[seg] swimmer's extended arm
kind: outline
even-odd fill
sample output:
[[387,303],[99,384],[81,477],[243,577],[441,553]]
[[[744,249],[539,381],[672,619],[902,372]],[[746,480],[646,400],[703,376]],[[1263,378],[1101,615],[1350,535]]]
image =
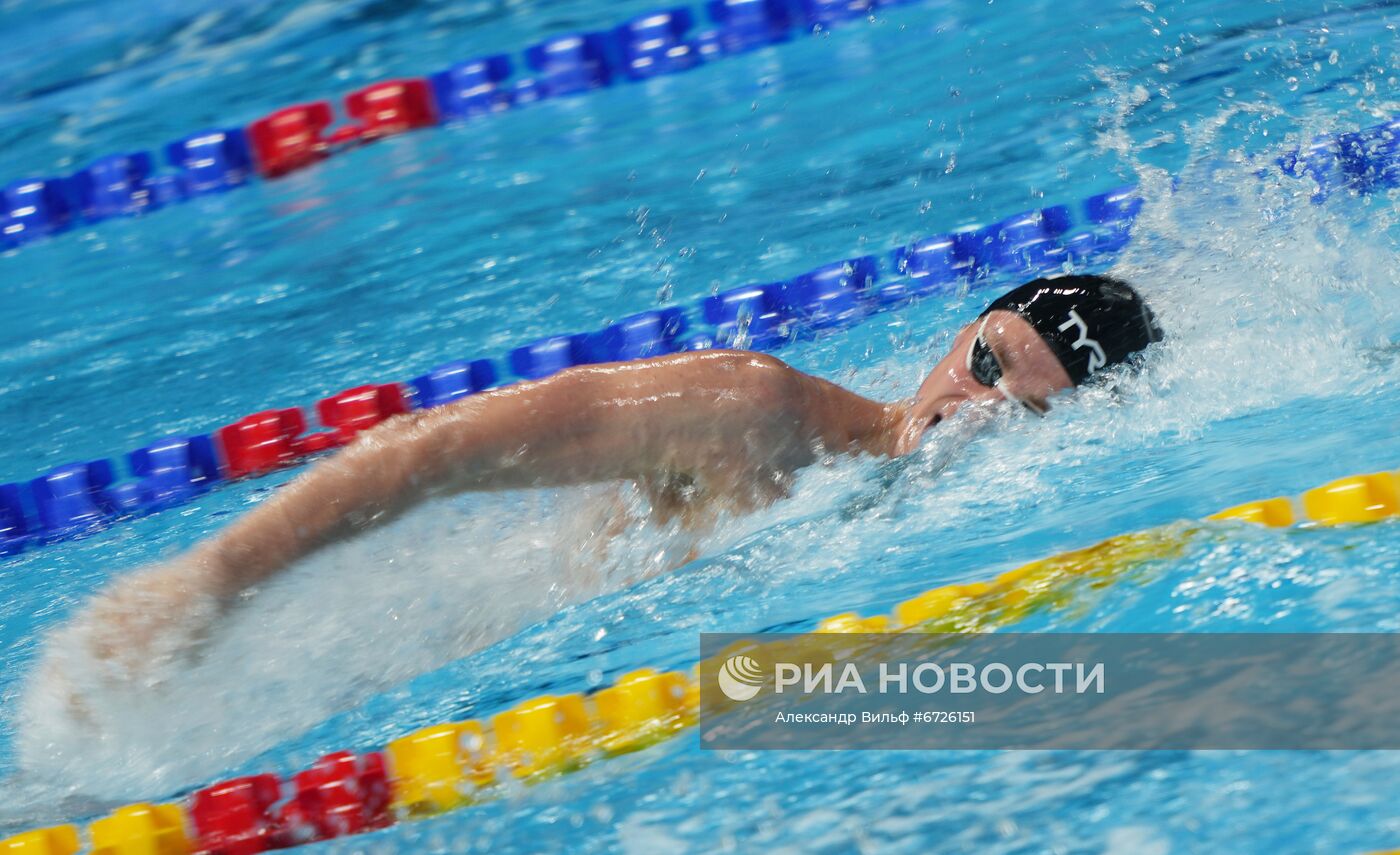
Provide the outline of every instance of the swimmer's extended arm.
[[388,520],[431,496],[467,491],[645,478],[662,473],[718,473],[737,480],[759,471],[787,471],[810,462],[818,446],[835,451],[892,453],[890,422],[896,410],[799,372],[771,356],[733,351],[710,351],[629,363],[572,368],[546,379],[474,395],[443,407],[398,417],[360,436],[352,445],[319,463],[191,554],[214,578],[217,594],[225,599],[270,576],[324,544]]
[[[283,570],[318,547],[389,520],[427,498],[459,491],[690,475],[703,483],[709,495],[721,495],[809,463],[818,450],[900,454],[916,445],[917,433],[901,429],[909,409],[879,404],[758,354],[713,350],[630,363],[569,369],[547,379],[472,396],[450,405],[389,420],[309,470],[215,536],[164,563],[124,577],[94,599],[70,626],[96,658],[118,666],[113,673],[149,680],[160,662],[191,655],[211,632],[219,616],[241,592]],[[74,691],[72,707],[83,706]]]

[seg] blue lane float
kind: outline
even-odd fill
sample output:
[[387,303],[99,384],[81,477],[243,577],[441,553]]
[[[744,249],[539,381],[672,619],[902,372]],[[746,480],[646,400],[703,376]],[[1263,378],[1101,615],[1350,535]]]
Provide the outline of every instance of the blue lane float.
[[1021,244],[1043,239],[1058,238],[1072,228],[1073,222],[1069,207],[1064,205],[1056,205],[1040,209],[1023,212],[1004,219],[997,225],[997,236],[1000,243],[1007,244]]
[[13,247],[66,230],[70,227],[74,219],[71,201],[65,183],[58,179],[34,178],[11,182],[3,191],[4,212],[6,220],[4,231],[6,241]]
[[1335,139],[1328,137],[1322,137],[1305,146],[1289,151],[1277,158],[1275,162],[1284,174],[1294,178],[1311,179],[1317,186],[1311,198],[1315,204],[1320,204],[1339,186],[1342,173],[1339,148]]
[[784,306],[789,315],[801,324],[813,330],[826,329],[860,321],[870,311],[871,304],[868,296],[871,288],[879,277],[878,262],[875,256],[863,256],[826,265],[800,275],[783,286],[782,294]]
[[252,155],[246,134],[242,128],[225,128],[202,131],[167,144],[165,150],[168,161],[177,170],[184,190],[191,195],[222,192],[244,185],[250,181],[254,172]]
[[502,54],[461,62],[428,77],[442,121],[461,121],[509,109],[515,99],[508,82],[511,75],[511,65],[509,56]]
[[578,334],[569,334],[546,337],[514,349],[508,354],[508,362],[514,374],[521,379],[530,380],[541,379],[566,368],[586,364],[591,361],[585,336]]
[[1380,125],[1354,132],[1338,135],[1338,153],[1345,177],[1362,193],[1382,192],[1400,185],[1400,119],[1395,119]]
[[0,484],[0,556],[7,556],[17,554],[22,551],[30,541],[30,524],[23,507],[19,484]]
[[74,200],[85,221],[95,223],[112,217],[138,214],[158,207],[165,201],[156,191],[152,184],[154,169],[153,159],[148,152],[135,152],[107,156],[96,161],[73,175],[70,180]]
[[688,39],[687,34],[694,25],[693,15],[686,7],[677,7],[644,14],[633,18],[616,29],[614,37],[617,43],[624,73],[633,80],[644,80],[658,75],[675,73],[692,69],[704,60],[699,45]]
[[679,307],[670,307],[665,309],[640,313],[628,316],[609,326],[592,337],[589,348],[594,361],[629,361],[678,352],[682,348],[681,337],[688,331],[688,323],[684,310]]
[[874,13],[877,3],[873,0],[801,0],[801,7],[808,25],[814,27],[829,27],[842,23],[865,18]]
[[1075,264],[1087,263],[1097,255],[1116,252],[1117,248],[1103,243],[1099,234],[1089,231],[1082,231],[1069,236],[1063,239],[1060,244],[1069,262]]
[[534,78],[524,78],[513,82],[510,91],[512,100],[515,105],[525,105],[536,102],[544,98],[546,93],[539,81]]
[[790,319],[783,297],[783,283],[769,283],[748,285],[723,291],[704,299],[701,304],[702,318],[715,329],[711,337],[720,346],[746,346],[762,350],[771,349],[787,339],[787,325]]
[[955,263],[960,274],[975,277],[989,270],[992,244],[996,226],[989,227],[978,223],[956,229],[948,235],[952,240]]
[[959,262],[952,237],[944,233],[919,240],[893,250],[891,254],[891,266],[897,274],[917,281],[920,288],[930,293],[942,290],[951,291],[960,281],[964,268]]
[[110,460],[97,460],[60,466],[30,482],[30,490],[34,500],[41,529],[40,541],[49,543],[89,533],[105,526],[119,512],[119,506],[108,490],[115,478]]
[[782,0],[710,0],[707,5],[708,16],[717,25],[716,38],[725,54],[744,53],[791,39],[792,20],[787,4]]
[[528,66],[535,71],[535,79],[544,97],[558,97],[580,93],[610,85],[612,81],[612,71],[609,60],[609,46],[607,36],[600,33],[577,33],[552,38],[527,48],[525,55]]
[[486,390],[496,383],[497,377],[494,365],[487,359],[470,360],[458,360],[439,365],[427,373],[414,378],[409,382],[415,393],[415,404],[420,410],[445,405],[468,395]]
[[1112,190],[1090,196],[1083,203],[1084,213],[1090,224],[1103,226],[1117,227],[1123,224],[1131,224],[1140,212],[1144,202],[1135,185],[1125,185]]
[[120,485],[125,489],[117,492],[117,502],[125,510],[151,512],[188,501],[224,479],[212,440],[207,434],[170,437],[128,453],[128,464],[136,482]]

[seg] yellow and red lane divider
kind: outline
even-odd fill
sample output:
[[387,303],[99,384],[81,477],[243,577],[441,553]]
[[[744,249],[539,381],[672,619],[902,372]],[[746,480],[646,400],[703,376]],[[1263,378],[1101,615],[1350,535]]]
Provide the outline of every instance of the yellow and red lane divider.
[[[665,739],[696,722],[700,690],[693,673],[646,669],[628,673],[609,686],[588,694],[546,695],[525,700],[485,721],[469,720],[425,727],[389,743],[384,752],[330,754],[294,777],[290,787],[271,774],[227,780],[198,791],[184,804],[133,804],[89,824],[87,835],[93,855],[246,855],[385,827],[398,820],[432,815],[495,796],[502,776],[530,782],[571,771],[600,758],[638,750]],[[1037,610],[1069,606],[1076,581],[1099,587],[1146,564],[1179,556],[1203,527],[1179,523],[1117,536],[1086,548],[1057,554],[1000,574],[991,581],[940,586],[898,603],[890,615],[837,614],[820,621],[816,631],[853,633],[982,631],[1013,623]],[[1234,506],[1207,518],[1280,527],[1371,523],[1400,515],[1400,478],[1390,471],[1342,478],[1294,497],[1278,497]],[[0,855],[74,855],[83,845],[76,825],[64,825],[30,831],[0,842]]]

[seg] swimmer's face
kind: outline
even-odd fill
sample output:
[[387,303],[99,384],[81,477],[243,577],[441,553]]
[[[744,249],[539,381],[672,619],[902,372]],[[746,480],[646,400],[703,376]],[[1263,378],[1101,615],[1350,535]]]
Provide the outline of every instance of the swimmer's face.
[[[1072,380],[1051,349],[1028,322],[1012,312],[997,310],[963,328],[958,334],[948,354],[938,363],[919,388],[911,409],[912,424],[919,433],[950,417],[966,404],[1012,400],[1039,414],[1050,411],[1050,399],[1055,393],[1073,387]],[[968,367],[969,353],[979,333],[1001,370],[1003,380],[994,387],[978,381]]]

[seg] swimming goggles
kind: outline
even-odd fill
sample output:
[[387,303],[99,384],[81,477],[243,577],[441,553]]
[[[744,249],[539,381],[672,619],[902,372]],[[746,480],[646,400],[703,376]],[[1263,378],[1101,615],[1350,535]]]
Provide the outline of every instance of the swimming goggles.
[[967,356],[967,370],[975,381],[987,387],[997,389],[1007,399],[1024,407],[1038,416],[1046,416],[1047,408],[1022,398],[1011,391],[1005,379],[1003,366],[986,343],[984,336],[985,327],[989,318],[984,317]]

